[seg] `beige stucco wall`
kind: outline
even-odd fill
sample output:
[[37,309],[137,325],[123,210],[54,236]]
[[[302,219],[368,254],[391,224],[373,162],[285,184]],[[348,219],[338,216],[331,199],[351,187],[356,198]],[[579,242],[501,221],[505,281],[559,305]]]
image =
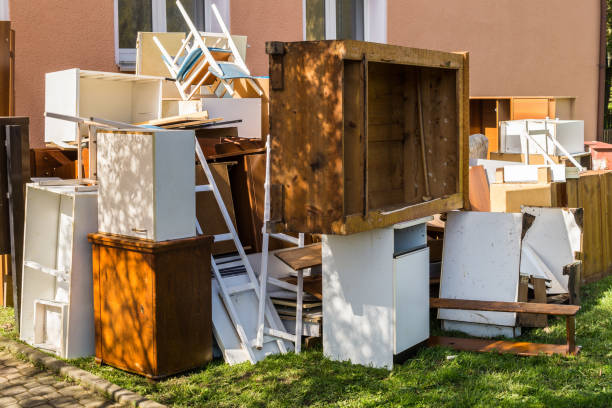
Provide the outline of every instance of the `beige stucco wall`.
[[598,81],[600,0],[463,0],[459,1],[437,0],[388,0],[388,42],[393,44],[450,51],[470,51],[470,95],[477,96],[514,95],[553,96],[576,96],[575,119],[585,119],[585,139],[592,140],[596,138]]
[[114,11],[113,0],[52,0],[35,1],[31,0],[10,0],[10,15],[16,35],[15,81],[16,115],[30,117],[30,147],[44,147],[44,74],[48,72],[77,67],[84,69],[107,71],[116,71],[114,44]]
[[302,0],[286,0],[280,1],[258,0],[230,0],[231,33],[241,35],[248,35],[248,46],[246,63],[253,75],[268,75],[268,57],[265,53],[265,41],[299,41],[303,40],[302,15]]

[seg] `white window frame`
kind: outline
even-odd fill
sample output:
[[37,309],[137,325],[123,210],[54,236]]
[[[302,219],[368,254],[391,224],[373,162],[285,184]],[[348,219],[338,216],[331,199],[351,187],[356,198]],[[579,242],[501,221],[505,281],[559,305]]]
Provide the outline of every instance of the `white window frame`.
[[[374,42],[383,43],[387,43],[387,0],[364,0],[364,40]],[[325,0],[325,39],[330,40],[336,39],[336,0]],[[303,0],[303,39],[306,40],[306,0]]]
[[[135,71],[136,55],[136,48],[119,48],[118,0],[114,0],[114,31],[115,53],[115,62],[120,68],[120,70]],[[211,5],[216,4],[223,19],[229,31],[230,27],[230,0],[205,0],[205,31],[216,32],[220,32],[217,23],[212,14]],[[152,32],[167,32],[166,13],[166,0],[151,0],[152,14]]]

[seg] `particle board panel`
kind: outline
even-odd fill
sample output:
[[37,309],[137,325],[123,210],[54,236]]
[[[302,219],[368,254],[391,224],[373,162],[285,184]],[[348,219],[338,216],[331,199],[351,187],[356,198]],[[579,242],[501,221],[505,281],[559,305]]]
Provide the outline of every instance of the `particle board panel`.
[[[446,223],[440,287],[440,298],[516,302],[518,294],[521,239],[523,219],[523,214],[471,212],[449,212]],[[439,309],[438,319],[501,326],[514,326],[516,321],[516,313],[508,312],[477,312],[466,310],[455,310]]]
[[531,184],[517,183],[494,183],[490,185],[490,203],[492,212],[501,212],[516,213],[520,212],[522,205],[538,207],[553,207],[562,206],[563,196],[561,192],[563,183],[556,183]]
[[489,185],[484,166],[471,166],[469,170],[469,191],[470,207],[472,211],[482,211],[487,212],[491,210]]

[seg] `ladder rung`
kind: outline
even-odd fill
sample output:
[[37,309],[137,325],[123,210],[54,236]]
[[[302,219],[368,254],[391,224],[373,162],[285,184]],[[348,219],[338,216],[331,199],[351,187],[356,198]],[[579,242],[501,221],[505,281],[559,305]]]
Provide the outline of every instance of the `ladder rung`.
[[249,282],[249,283],[233,286],[227,288],[228,291],[230,295],[238,293],[240,293],[255,289],[253,283]]
[[212,186],[210,185],[196,185],[195,188],[195,192],[205,192],[212,191]]
[[[263,339],[263,344],[274,342],[279,340],[277,338],[270,336],[264,336]],[[250,346],[253,348],[256,347],[256,339],[252,339],[250,342]]]
[[227,233],[225,234],[220,234],[214,235],[215,241],[215,242],[228,241],[233,240],[233,237],[231,233]]
[[528,131],[529,135],[544,135],[548,134],[548,130],[544,129],[540,130],[530,130]]
[[290,333],[265,327],[264,330],[264,334],[270,336],[274,337],[279,338],[293,342],[295,342],[296,336],[291,334]]
[[244,268],[244,264],[242,260],[236,260],[236,261],[224,263],[217,263],[218,268],[221,270],[223,270],[240,266],[243,266]]

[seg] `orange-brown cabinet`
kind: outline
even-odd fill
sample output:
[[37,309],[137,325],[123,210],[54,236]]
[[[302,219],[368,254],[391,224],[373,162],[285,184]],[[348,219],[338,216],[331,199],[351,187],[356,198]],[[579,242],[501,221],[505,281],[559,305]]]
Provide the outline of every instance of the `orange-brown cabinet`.
[[210,256],[212,237],[204,236],[159,242],[106,234],[98,233],[87,236],[93,249],[94,309],[96,361],[154,379],[160,378],[204,365],[212,359],[211,300],[211,271]]

